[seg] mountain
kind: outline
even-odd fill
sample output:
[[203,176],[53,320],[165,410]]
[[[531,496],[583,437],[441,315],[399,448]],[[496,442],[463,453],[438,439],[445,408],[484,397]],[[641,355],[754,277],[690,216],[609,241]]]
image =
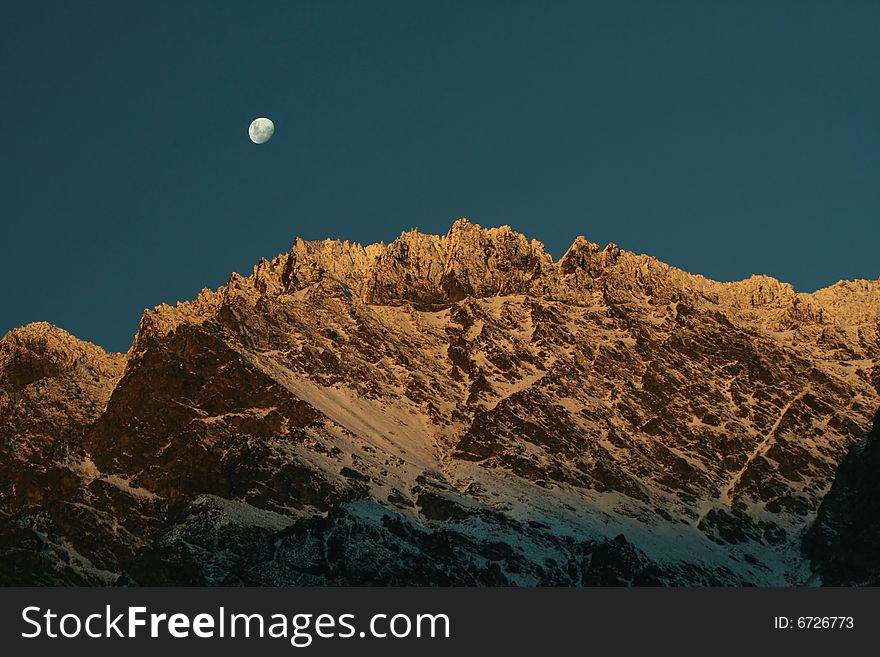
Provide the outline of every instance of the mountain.
[[0,582],[7,584],[238,584],[271,585],[377,584],[531,585],[791,585],[822,581],[821,558],[800,548],[842,461],[862,437],[880,403],[880,281],[843,282],[808,295],[764,275],[733,283],[715,282],[611,245],[601,248],[580,236],[556,263],[540,243],[505,227],[486,229],[460,218],[443,237],[408,231],[389,245],[294,241],[292,250],[188,302],[147,310],[128,354],[108,354],[44,323],[12,331],[0,341],[0,466],[6,486],[0,492]]

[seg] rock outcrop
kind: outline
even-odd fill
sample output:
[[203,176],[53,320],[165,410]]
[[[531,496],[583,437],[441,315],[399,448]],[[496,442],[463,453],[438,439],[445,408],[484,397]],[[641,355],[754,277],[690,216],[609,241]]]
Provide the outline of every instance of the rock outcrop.
[[816,520],[805,535],[804,549],[822,583],[831,586],[880,586],[880,522],[880,411],[878,411],[873,428],[864,438],[852,446],[840,466],[831,489],[820,506]]

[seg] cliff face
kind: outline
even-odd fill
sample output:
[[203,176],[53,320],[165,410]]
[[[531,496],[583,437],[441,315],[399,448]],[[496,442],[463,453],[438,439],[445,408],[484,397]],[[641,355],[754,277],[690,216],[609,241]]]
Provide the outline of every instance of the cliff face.
[[880,425],[880,412],[877,413],[872,430],[850,449],[840,466],[831,489],[821,504],[815,521],[806,534],[804,540],[804,549],[822,583],[831,586],[880,586],[880,552],[877,548],[880,543]]
[[[146,311],[128,356],[112,356],[45,325],[36,332],[64,336],[61,358],[48,338],[21,349],[16,331],[0,342],[0,431],[5,444],[0,467],[18,473],[14,490],[2,492],[0,547],[4,554],[41,555],[32,569],[3,567],[8,581],[79,582],[313,584],[785,584],[806,581],[810,566],[799,554],[800,533],[812,521],[843,457],[867,427],[880,398],[880,282],[846,282],[809,295],[767,277],[720,284],[608,244],[604,249],[579,237],[558,263],[539,244],[505,227],[488,230],[459,219],[445,237],[407,232],[388,246],[296,240],[291,250],[191,302]],[[58,473],[43,494],[33,473]],[[82,396],[60,394],[73,380]],[[55,390],[49,402],[38,396],[43,388]]]

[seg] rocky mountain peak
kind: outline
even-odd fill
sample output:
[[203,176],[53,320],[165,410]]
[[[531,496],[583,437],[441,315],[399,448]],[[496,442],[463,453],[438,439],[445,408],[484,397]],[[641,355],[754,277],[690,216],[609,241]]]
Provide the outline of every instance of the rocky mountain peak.
[[[653,258],[578,237],[557,263],[537,242],[505,226],[487,229],[461,218],[442,236],[406,230],[389,244],[295,240],[289,252],[257,263],[248,275],[234,274],[216,290],[203,289],[195,299],[146,311],[128,356],[108,354],[44,323],[17,329],[0,341],[0,483],[0,557],[34,553],[8,581],[31,582],[33,572],[49,581],[169,583],[482,583],[567,585],[596,583],[781,584],[805,582],[811,567],[796,548],[847,454],[862,459],[847,490],[859,490],[877,461],[858,443],[880,403],[880,282],[854,280],[806,295],[766,275],[725,284],[683,271]],[[823,527],[857,526],[838,514],[847,502],[830,506]]]
[[711,307],[735,322],[773,332],[794,331],[805,340],[839,339],[839,331],[860,330],[864,337],[876,336],[880,311],[880,281],[843,282],[811,294],[797,293],[791,285],[761,274],[738,282],[722,283],[672,267],[652,257],[628,252],[611,242],[603,248],[580,235],[557,263],[538,240],[531,240],[507,226],[486,228],[460,217],[445,235],[429,235],[414,229],[402,233],[388,245],[381,242],[366,246],[342,240],[307,241],[297,237],[288,253],[257,263],[249,276],[232,275],[225,286],[215,292],[203,291],[196,300],[172,307],[164,305],[145,313],[135,345],[153,331],[168,333],[182,320],[211,317],[233,298],[252,305],[261,297],[279,299],[302,293],[340,295],[350,301],[380,306],[410,305],[421,309],[440,308],[463,300],[522,295],[584,306],[592,305],[599,294],[607,305],[652,308],[685,301],[690,306]]
[[[565,275],[575,275],[579,273],[585,274],[591,279],[598,278],[607,267],[614,263],[620,253],[619,247],[615,243],[610,243],[603,248],[579,235],[559,261],[558,266],[561,273]],[[583,284],[584,280],[579,278],[578,283]]]
[[95,369],[105,373],[116,368],[112,364],[120,358],[107,353],[98,346],[78,339],[62,329],[46,322],[36,322],[9,331],[0,341],[0,377],[5,376],[8,383],[17,388],[22,388],[39,379],[58,377],[73,370],[78,367]]

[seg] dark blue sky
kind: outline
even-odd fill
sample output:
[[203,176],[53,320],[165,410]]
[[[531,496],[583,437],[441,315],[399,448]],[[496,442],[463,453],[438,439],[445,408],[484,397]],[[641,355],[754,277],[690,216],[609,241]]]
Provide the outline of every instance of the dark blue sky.
[[[656,256],[672,264],[725,281],[765,272],[809,291],[844,278],[877,278],[880,237],[880,2],[783,1],[443,2],[23,2],[6,4],[0,18],[0,159],[0,219],[2,226],[0,330],[43,319],[111,349],[127,350],[143,308],[193,297],[203,286],[216,287],[234,270],[245,272],[260,258],[287,250],[294,237],[389,241],[410,226],[441,234],[462,214],[485,226],[507,224],[543,241],[557,258],[578,234]],[[258,148],[247,139],[247,124],[260,114],[274,118],[277,134]]]

